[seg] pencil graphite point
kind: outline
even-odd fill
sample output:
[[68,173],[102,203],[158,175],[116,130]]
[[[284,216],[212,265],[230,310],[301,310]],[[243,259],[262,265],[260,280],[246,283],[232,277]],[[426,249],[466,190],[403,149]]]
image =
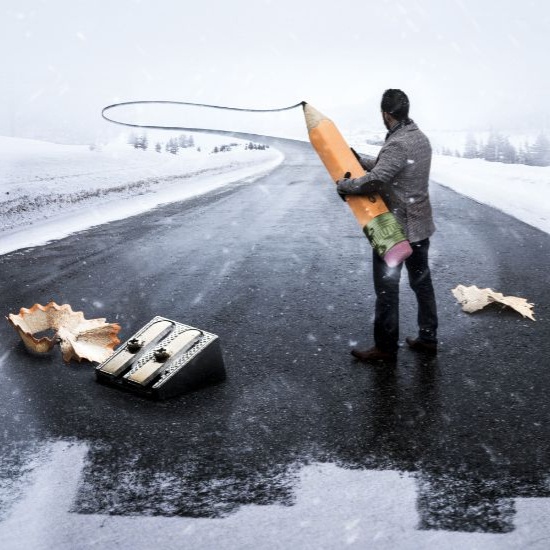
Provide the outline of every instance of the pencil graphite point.
[[319,123],[323,120],[330,120],[330,119],[314,108],[310,104],[304,103],[303,107],[306,124],[308,131],[309,131],[318,126]]

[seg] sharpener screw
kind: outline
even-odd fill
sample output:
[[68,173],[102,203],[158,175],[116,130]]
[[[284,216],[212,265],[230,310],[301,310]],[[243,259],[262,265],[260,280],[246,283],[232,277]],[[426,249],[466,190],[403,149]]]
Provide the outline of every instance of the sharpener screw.
[[170,357],[170,353],[163,347],[161,347],[154,351],[154,356],[157,362],[164,362]]
[[132,353],[134,353],[138,351],[143,347],[143,343],[141,342],[136,338],[132,338],[132,339],[128,341],[127,346],[128,351]]

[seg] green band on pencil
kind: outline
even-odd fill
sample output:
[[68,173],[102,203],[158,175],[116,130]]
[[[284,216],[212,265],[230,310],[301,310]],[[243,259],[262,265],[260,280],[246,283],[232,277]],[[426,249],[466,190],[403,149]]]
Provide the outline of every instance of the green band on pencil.
[[385,253],[398,243],[402,241],[406,240],[406,236],[401,226],[394,215],[390,211],[377,216],[362,229],[364,233],[379,256],[383,257]]

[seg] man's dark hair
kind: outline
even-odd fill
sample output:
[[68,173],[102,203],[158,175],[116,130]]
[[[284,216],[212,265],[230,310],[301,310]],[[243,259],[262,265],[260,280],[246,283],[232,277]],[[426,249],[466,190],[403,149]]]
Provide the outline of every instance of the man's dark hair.
[[409,107],[410,105],[407,95],[402,90],[396,89],[388,89],[383,93],[381,104],[381,110],[389,114],[399,121],[408,120]]

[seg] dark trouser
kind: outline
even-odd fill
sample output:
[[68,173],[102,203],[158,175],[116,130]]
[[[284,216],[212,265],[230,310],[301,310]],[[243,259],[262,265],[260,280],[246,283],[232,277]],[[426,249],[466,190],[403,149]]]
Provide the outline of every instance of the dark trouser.
[[[399,286],[402,264],[391,269],[373,250],[373,273],[376,298],[374,333],[374,339],[376,347],[386,352],[395,352],[398,346],[399,332]],[[435,297],[428,262],[429,239],[411,243],[413,253],[405,262],[408,273],[410,286],[416,295],[418,306],[419,339],[426,342],[437,342],[437,329],[438,323]]]

